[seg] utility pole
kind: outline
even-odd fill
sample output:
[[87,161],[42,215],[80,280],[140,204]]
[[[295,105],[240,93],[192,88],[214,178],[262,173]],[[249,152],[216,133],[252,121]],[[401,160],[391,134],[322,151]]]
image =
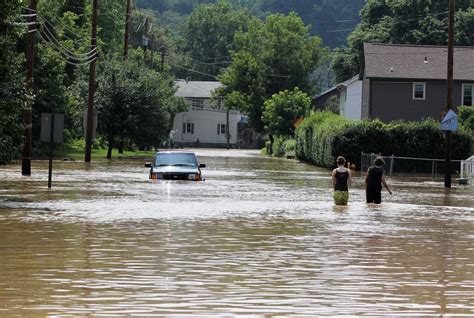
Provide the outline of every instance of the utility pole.
[[229,146],[230,140],[229,123],[229,109],[227,106],[226,113],[226,148],[227,150],[231,147]]
[[126,7],[125,26],[125,30],[124,49],[124,60],[127,60],[128,56],[129,38],[130,27],[131,15],[131,0],[126,0],[127,2]]
[[[32,142],[32,100],[31,96],[33,96],[33,75],[34,59],[35,37],[35,30],[37,29],[37,25],[31,22],[36,22],[36,15],[34,15],[28,20],[31,24],[28,28],[26,56],[27,61],[26,84],[26,88],[28,96],[26,102],[26,108],[24,112],[24,123],[25,127],[24,132],[24,142],[22,154],[22,175],[27,176],[31,176],[31,164]],[[37,0],[30,0],[30,7],[29,5],[30,13],[36,14]]]
[[[94,98],[95,87],[96,59],[94,58],[90,64],[89,89],[88,100],[87,117],[85,154],[85,162],[90,162],[91,160],[92,137],[93,133],[93,120]],[[97,18],[98,0],[93,0],[92,13],[91,43],[91,48],[96,50],[97,46]]]
[[[454,53],[454,29],[455,7],[455,0],[449,0],[448,45],[448,62],[447,71],[448,69],[447,78],[447,101],[446,112],[453,109],[453,75]],[[451,138],[452,132],[450,131],[445,131],[445,169],[444,184],[445,188],[451,188],[451,146],[452,142]]]

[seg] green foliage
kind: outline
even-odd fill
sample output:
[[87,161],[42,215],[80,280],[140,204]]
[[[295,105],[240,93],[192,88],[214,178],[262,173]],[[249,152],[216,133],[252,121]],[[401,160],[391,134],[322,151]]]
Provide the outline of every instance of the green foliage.
[[[288,14],[291,12],[295,12],[302,17],[303,21],[310,26],[311,34],[321,36],[326,44],[331,47],[335,47],[346,42],[345,38],[351,29],[353,29],[360,19],[358,13],[364,4],[365,0],[314,0],[310,1],[268,0],[228,0],[236,10],[245,10],[254,16],[262,18],[275,13]],[[137,0],[137,5],[142,8],[146,8],[151,9],[161,15],[161,20],[165,21],[170,28],[174,29],[182,23],[186,16],[202,4],[214,4],[220,0],[164,0],[160,1],[152,0]]]
[[105,135],[110,143],[116,137],[122,140],[129,139],[141,147],[153,145],[158,146],[162,140],[167,139],[168,133],[171,127],[174,114],[182,110],[185,106],[182,100],[174,96],[175,88],[171,78],[166,78],[154,71],[139,63],[141,51],[131,51],[129,61],[122,62],[112,59],[105,61],[102,65],[101,74],[98,79],[97,105],[99,120],[99,132]]
[[262,116],[262,120],[265,126],[266,133],[273,135],[289,136],[294,134],[294,123],[309,110],[311,104],[311,100],[309,96],[301,91],[296,87],[292,92],[286,90],[273,95],[271,99],[265,101],[263,114]]
[[[252,18],[247,11],[240,10],[236,10],[228,0],[221,0],[214,4],[201,5],[189,15],[184,25],[182,34],[184,39],[184,51],[188,54],[191,59],[190,63],[196,71],[217,76],[222,68],[227,66],[229,59],[230,51],[235,50],[234,36],[236,32],[246,30],[249,23]],[[193,73],[192,78],[196,80],[209,80],[210,76],[197,73]]]
[[272,148],[272,155],[275,157],[280,157],[295,156],[295,149],[296,143],[295,139],[290,138],[283,136],[278,136],[274,138],[274,140]]
[[[447,19],[448,1],[441,1],[419,0],[415,1],[403,0],[367,0],[361,12],[361,22],[348,37],[348,48],[336,49],[333,59],[332,68],[336,76],[336,81],[341,82],[350,78],[359,72],[364,42],[374,42],[408,44],[441,45],[447,45]],[[455,45],[474,46],[474,12],[472,1],[468,0],[456,0]]]
[[334,95],[329,98],[323,106],[323,110],[326,111],[331,112],[335,114],[340,114],[340,100],[338,96]]
[[[393,154],[397,156],[432,158],[444,158],[444,146],[443,135],[439,128],[439,123],[431,119],[418,122],[394,122],[386,124],[378,120],[364,121],[350,121],[332,113],[322,112],[313,112],[296,130],[296,153],[297,157],[320,166],[332,167],[335,159],[338,155],[344,156],[347,160],[360,166],[360,152],[371,153],[381,153],[387,155]],[[472,138],[464,132],[453,134],[452,159],[464,159],[469,157],[472,142]]]
[[1,22],[12,20],[14,16],[18,13],[21,2],[17,0],[0,0],[0,164],[5,164],[18,157],[19,152],[22,144],[22,116],[23,106],[26,99],[26,94],[23,83],[23,70],[24,54],[16,51],[15,43],[18,36],[18,30],[3,24]]
[[464,132],[469,135],[474,139],[474,107],[470,106],[462,106],[458,108],[458,118],[460,131]]
[[304,92],[310,93],[313,87],[309,80],[309,76],[324,57],[325,52],[322,48],[321,38],[310,36],[309,30],[294,12],[287,16],[279,15],[271,15],[263,22],[256,20],[251,21],[248,32],[237,32],[236,37],[236,52],[232,54],[232,64],[218,77],[225,86],[224,95],[230,95],[233,99],[244,103],[238,109],[248,114],[250,124],[258,131],[263,131],[264,125],[262,121],[263,103],[274,94],[284,90],[298,87]]

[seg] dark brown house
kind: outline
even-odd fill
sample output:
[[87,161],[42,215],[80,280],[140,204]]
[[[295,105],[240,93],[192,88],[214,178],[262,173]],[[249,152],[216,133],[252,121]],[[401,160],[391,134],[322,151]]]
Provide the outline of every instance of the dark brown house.
[[[361,77],[363,81],[362,102],[362,118],[378,118],[385,122],[402,119],[414,121],[429,117],[440,120],[445,109],[447,100],[447,47],[439,46],[432,46],[365,43]],[[473,106],[474,76],[474,47],[454,47],[454,82],[453,101],[455,106],[464,105]]]

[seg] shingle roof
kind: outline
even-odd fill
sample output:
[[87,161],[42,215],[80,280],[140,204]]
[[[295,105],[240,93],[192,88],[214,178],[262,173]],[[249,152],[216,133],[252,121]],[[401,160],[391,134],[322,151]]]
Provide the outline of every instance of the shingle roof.
[[220,82],[214,81],[189,81],[179,80],[175,82],[178,87],[178,89],[175,95],[177,96],[191,98],[210,98],[213,91],[218,88],[224,86]]
[[[364,52],[365,74],[368,78],[420,79],[428,79],[447,80],[447,46],[408,45],[390,44],[364,43]],[[474,81],[474,47],[466,47],[454,47],[454,79]]]

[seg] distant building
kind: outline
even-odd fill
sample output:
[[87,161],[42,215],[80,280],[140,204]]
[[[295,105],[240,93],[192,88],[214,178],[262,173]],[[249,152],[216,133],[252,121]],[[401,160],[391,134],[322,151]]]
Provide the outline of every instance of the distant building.
[[340,111],[340,115],[346,118],[356,120],[362,120],[362,82],[359,78],[359,75],[357,75],[352,78],[342,83],[337,85],[339,93]]
[[330,101],[332,97],[336,97],[338,100],[340,97],[340,93],[337,89],[337,86],[333,86],[322,92],[313,96],[312,99],[312,106],[314,109],[318,109],[320,110],[325,108],[326,104]]
[[358,75],[346,81],[336,85],[313,97],[313,108],[318,109],[325,109],[328,103],[334,102],[330,99],[336,97],[339,108],[339,114],[349,119],[360,120],[361,118],[362,88],[362,83]]
[[[183,146],[216,147],[225,147],[227,143],[226,133],[227,115],[227,111],[223,109],[223,100],[217,100],[213,106],[211,100],[212,93],[218,88],[223,86],[220,82],[198,81],[187,81],[181,80],[176,82],[178,89],[175,96],[185,97],[189,104],[189,110],[176,114],[173,123],[172,137],[174,145]],[[231,147],[252,148],[256,146],[256,137],[248,128],[248,118],[236,111],[228,111],[229,121],[229,143]]]
[[[396,120],[408,120],[415,121],[430,117],[437,120],[441,119],[446,107],[447,97],[447,47],[441,46],[408,45],[388,44],[375,44],[365,43],[361,77],[363,81],[362,106],[362,118],[378,118],[386,122]],[[454,47],[454,80],[453,101],[455,106],[464,105],[473,106],[474,76],[474,47]]]

